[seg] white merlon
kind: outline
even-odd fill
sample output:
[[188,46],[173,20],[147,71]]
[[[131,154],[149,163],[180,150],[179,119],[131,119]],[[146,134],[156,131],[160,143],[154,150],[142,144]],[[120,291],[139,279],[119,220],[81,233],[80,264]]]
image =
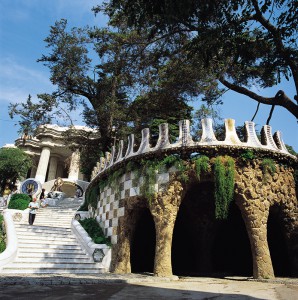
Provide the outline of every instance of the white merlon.
[[202,127],[202,134],[201,138],[198,142],[194,142],[190,134],[190,125],[189,120],[183,120],[179,122],[179,136],[178,141],[171,144],[169,140],[168,124],[161,124],[159,127],[159,135],[157,143],[154,147],[150,147],[150,133],[148,128],[142,130],[142,139],[138,150],[134,152],[134,135],[130,135],[128,138],[128,144],[124,157],[123,154],[123,140],[120,141],[117,154],[113,148],[112,155],[106,157],[106,161],[108,157],[108,163],[103,163],[104,158],[100,159],[101,168],[97,171],[92,173],[92,180],[107,169],[119,163],[123,160],[133,157],[162,150],[184,147],[184,148],[191,147],[191,148],[203,146],[225,146],[241,148],[254,148],[268,150],[290,156],[294,158],[287,150],[281,138],[281,132],[276,132],[273,138],[271,131],[271,127],[267,125],[264,126],[261,132],[262,142],[258,139],[255,129],[255,124],[252,122],[245,121],[246,141],[242,142],[239,138],[236,131],[235,122],[233,119],[225,119],[225,141],[218,141],[214,132],[212,119],[201,119]]

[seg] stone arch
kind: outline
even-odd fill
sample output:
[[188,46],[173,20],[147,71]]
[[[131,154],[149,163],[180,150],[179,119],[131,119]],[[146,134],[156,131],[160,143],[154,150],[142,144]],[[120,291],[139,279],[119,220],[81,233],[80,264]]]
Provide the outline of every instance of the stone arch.
[[290,263],[288,249],[286,241],[286,235],[285,228],[283,220],[282,205],[275,204],[270,207],[268,219],[267,224],[267,238],[273,267],[275,276],[280,277],[288,277],[291,275],[290,270]]
[[251,276],[252,272],[252,261],[248,237],[242,217],[239,209],[234,202],[231,205],[229,216],[227,220],[216,220],[215,215],[214,188],[214,181],[209,179],[208,181],[194,182],[190,183],[186,188],[185,196],[182,200],[174,227],[172,252],[173,274],[178,275],[196,276],[199,275],[212,276],[220,274],[240,275]]
[[135,225],[135,229],[131,238],[130,252],[131,252],[130,258],[131,268],[132,273],[148,272],[153,273],[154,269],[155,247],[155,243],[156,237],[154,221],[149,209],[147,208],[143,208],[138,210],[139,211]]
[[137,225],[140,221],[142,214],[146,209],[148,212],[148,206],[146,200],[142,198],[138,197],[129,197],[123,200],[124,203],[125,213],[123,217],[119,217],[117,229],[117,244],[113,245],[112,257],[111,266],[111,271],[117,273],[131,273],[131,253],[132,243],[135,236],[136,228]]

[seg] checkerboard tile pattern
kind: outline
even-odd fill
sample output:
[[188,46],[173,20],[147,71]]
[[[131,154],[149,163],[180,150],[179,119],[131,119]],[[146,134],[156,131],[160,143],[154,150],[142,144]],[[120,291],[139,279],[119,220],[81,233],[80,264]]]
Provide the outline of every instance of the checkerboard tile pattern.
[[[140,195],[140,183],[143,180],[135,177],[137,176],[132,172],[130,172],[123,175],[117,183],[113,183],[109,186],[106,186],[100,194],[99,196],[96,213],[96,217],[104,232],[106,236],[111,237],[112,244],[117,244],[117,230],[119,218],[123,217],[125,213],[124,199],[135,196]],[[169,181],[169,173],[157,174],[157,180],[155,186],[155,190],[158,191],[164,190],[165,186]]]

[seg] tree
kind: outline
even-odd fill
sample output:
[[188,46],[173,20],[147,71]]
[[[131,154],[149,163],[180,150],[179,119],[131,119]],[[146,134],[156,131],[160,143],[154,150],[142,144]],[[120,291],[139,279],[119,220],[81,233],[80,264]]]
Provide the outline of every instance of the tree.
[[80,150],[83,164],[80,169],[86,174],[90,173],[90,169],[104,152],[110,150],[115,139],[124,139],[130,132],[139,134],[142,128],[164,122],[176,123],[175,130],[180,119],[189,118],[191,109],[186,103],[187,99],[182,95],[185,91],[183,79],[186,74],[181,74],[184,68],[179,69],[180,82],[172,80],[173,75],[164,68],[156,72],[160,66],[159,59],[159,54],[147,48],[147,42],[143,36],[135,31],[127,30],[126,23],[120,20],[117,24],[117,28],[74,28],[67,30],[67,20],[61,20],[51,27],[50,34],[45,40],[50,51],[48,55],[44,55],[38,60],[50,69],[51,75],[50,80],[58,88],[51,94],[38,94],[39,103],[33,103],[30,95],[25,103],[12,104],[10,108],[10,116],[21,115],[20,125],[28,134],[33,131],[41,124],[49,123],[53,120],[57,121],[57,116],[64,115],[71,121],[71,112],[80,104],[84,106],[83,119],[86,125],[96,130],[91,139],[88,132],[74,133],[71,125],[69,131],[65,135],[67,144],[72,144],[75,148]]
[[129,85],[130,77],[127,64],[129,61],[125,57],[128,51],[119,45],[118,35],[104,29],[78,28],[67,29],[67,20],[61,20],[51,27],[50,34],[45,40],[50,51],[49,55],[43,55],[38,61],[44,63],[50,70],[51,75],[50,80],[58,88],[51,94],[38,94],[39,103],[33,104],[30,96],[26,103],[16,104],[11,104],[10,109],[11,118],[17,114],[24,117],[20,125],[29,131],[33,131],[38,125],[47,123],[53,119],[57,119],[56,113],[62,113],[61,109],[70,116],[72,111],[80,105],[84,106],[83,118],[88,126],[97,129],[100,142],[98,146],[104,151],[108,150],[111,144],[112,127],[125,125],[126,109],[130,100],[125,95],[125,87]]
[[[211,88],[206,90],[208,104],[216,103],[223,92],[227,89],[243,94],[258,102],[273,106],[278,105],[283,107],[297,118],[298,114],[298,52],[297,48],[298,8],[298,1],[288,0],[232,0],[199,1],[193,0],[182,1],[170,0],[114,0],[94,8],[95,12],[103,11],[110,16],[110,24],[117,24],[117,19],[126,18],[129,29],[148,30],[148,39],[151,43],[151,47],[160,47],[160,40],[163,44],[171,45],[174,49],[185,53],[185,60],[190,64],[201,64],[204,68],[204,74],[208,74],[207,78]],[[277,86],[282,77],[293,80],[297,93],[294,99],[290,99],[283,90],[279,90],[273,97],[266,97],[251,91],[251,86],[258,86],[262,88]],[[179,40],[177,36],[184,37]],[[175,56],[170,59],[175,61]]]
[[25,178],[29,170],[32,166],[32,161],[29,155],[17,148],[0,148],[0,169],[1,179],[0,184],[2,189],[3,189],[7,181],[12,182],[10,183],[15,183],[17,179]]

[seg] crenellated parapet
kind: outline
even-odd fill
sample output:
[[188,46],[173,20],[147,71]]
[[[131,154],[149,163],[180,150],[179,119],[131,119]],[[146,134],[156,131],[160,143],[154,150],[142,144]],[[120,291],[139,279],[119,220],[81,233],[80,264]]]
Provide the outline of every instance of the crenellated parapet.
[[235,126],[235,120],[231,119],[225,119],[225,139],[222,141],[218,140],[214,131],[212,119],[208,118],[201,120],[202,126],[202,134],[199,141],[194,141],[191,135],[189,120],[183,120],[179,122],[179,139],[173,143],[170,142],[168,124],[164,123],[159,126],[159,136],[155,146],[150,145],[150,132],[148,128],[143,129],[141,133],[142,139],[137,151],[135,151],[135,138],[132,133],[128,138],[128,142],[125,150],[123,140],[120,141],[118,147],[113,146],[111,153],[106,152],[105,157],[102,157],[93,170],[91,177],[92,180],[98,177],[110,168],[128,159],[164,151],[168,152],[172,150],[179,151],[179,148],[184,151],[189,150],[193,152],[211,147],[224,148],[244,148],[242,149],[252,148],[258,150],[264,150],[268,152],[276,153],[296,159],[297,158],[288,152],[282,139],[280,131],[275,132],[272,136],[272,128],[268,125],[263,126],[261,133],[261,142],[256,134],[254,122],[245,121],[245,131],[246,139],[244,143],[238,137]]

